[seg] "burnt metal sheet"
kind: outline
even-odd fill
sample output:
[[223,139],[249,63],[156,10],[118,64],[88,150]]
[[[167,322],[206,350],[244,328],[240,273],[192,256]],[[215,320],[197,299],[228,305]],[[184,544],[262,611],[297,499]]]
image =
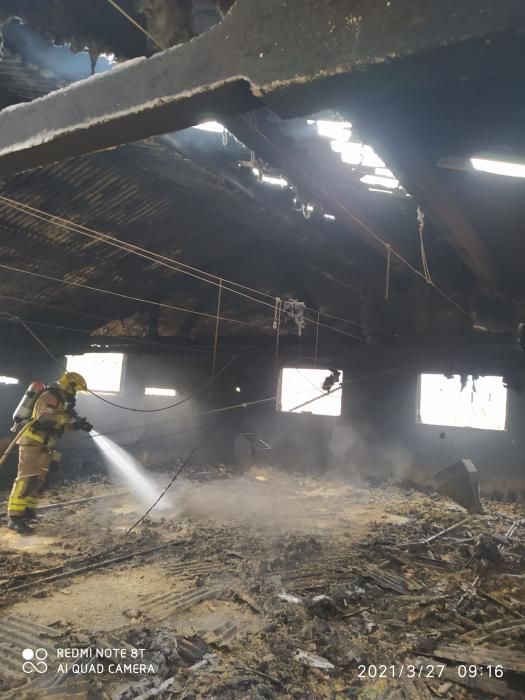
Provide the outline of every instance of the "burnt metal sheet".
[[463,507],[470,513],[479,514],[484,514],[480,499],[480,486],[478,472],[473,462],[468,459],[463,459],[434,474],[433,479],[437,489],[440,493],[449,497]]
[[147,605],[143,606],[142,610],[148,618],[158,621],[162,621],[179,611],[190,608],[202,601],[217,597],[218,591],[206,588],[199,588],[195,589],[190,589],[178,592],[171,592],[163,594],[150,599]]
[[0,659],[0,668],[7,673],[14,671],[19,676],[23,662],[22,655],[22,649],[39,647],[44,648],[50,655],[55,653],[55,641],[62,636],[61,632],[51,627],[39,624],[29,619],[15,615],[10,615],[1,619],[2,630],[9,636],[10,644],[3,644]]
[[[27,104],[0,112],[0,174],[10,173],[189,126],[208,115],[223,116],[250,110],[263,101],[282,115],[302,114],[348,100],[350,96],[371,86],[377,90],[397,90],[428,80],[433,69],[432,80],[458,76],[457,46],[470,45],[475,49],[460,57],[462,75],[489,69],[494,50],[514,51],[515,63],[523,63],[524,46],[519,33],[525,28],[525,8],[519,0],[445,0],[406,0],[388,3],[383,0],[334,1],[306,0],[299,4],[270,0],[238,0],[223,22],[200,37],[147,59],[137,60]],[[450,52],[454,60],[448,65],[443,49]],[[406,73],[398,70],[407,59],[409,67]],[[431,68],[425,59],[432,53],[434,61]]]
[[236,623],[231,620],[226,620],[223,624],[211,630],[203,629],[197,631],[198,635],[209,645],[219,647],[227,647],[238,634],[239,630]]

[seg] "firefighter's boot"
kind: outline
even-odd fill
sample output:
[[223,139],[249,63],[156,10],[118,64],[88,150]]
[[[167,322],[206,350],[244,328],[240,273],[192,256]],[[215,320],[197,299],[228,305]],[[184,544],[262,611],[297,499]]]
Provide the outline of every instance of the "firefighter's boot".
[[28,524],[25,518],[19,517],[8,517],[7,527],[12,530],[20,534],[25,535],[33,534],[34,530]]

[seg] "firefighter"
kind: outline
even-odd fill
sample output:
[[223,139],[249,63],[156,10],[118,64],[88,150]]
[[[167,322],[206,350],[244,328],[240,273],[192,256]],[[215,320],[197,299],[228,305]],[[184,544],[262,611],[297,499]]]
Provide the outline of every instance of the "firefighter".
[[36,508],[39,495],[44,486],[51,462],[59,462],[61,454],[54,449],[59,439],[65,431],[78,430],[90,431],[92,427],[86,419],[78,417],[74,408],[77,392],[87,390],[86,380],[77,372],[65,372],[58,381],[46,387],[35,397],[30,420],[26,428],[22,427],[17,442],[19,449],[18,473],[12,489],[8,504],[8,527],[22,534],[27,534],[34,531],[29,524],[36,521]]

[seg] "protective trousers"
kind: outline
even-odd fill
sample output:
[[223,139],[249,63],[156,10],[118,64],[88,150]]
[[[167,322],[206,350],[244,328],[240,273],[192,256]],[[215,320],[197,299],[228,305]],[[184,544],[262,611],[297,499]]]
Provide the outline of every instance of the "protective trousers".
[[8,504],[8,516],[11,518],[24,517],[26,508],[33,509],[37,507],[39,493],[43,488],[53,455],[53,451],[46,446],[36,443],[19,445],[19,459],[17,476],[12,489]]

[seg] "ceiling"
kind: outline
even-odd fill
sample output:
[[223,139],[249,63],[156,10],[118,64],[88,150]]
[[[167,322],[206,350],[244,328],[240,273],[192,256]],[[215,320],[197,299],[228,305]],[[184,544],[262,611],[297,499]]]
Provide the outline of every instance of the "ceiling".
[[[525,242],[521,229],[525,208],[525,180],[441,167],[437,163],[443,157],[468,160],[472,154],[488,152],[515,158],[525,155],[523,125],[525,98],[510,67],[503,65],[480,81],[451,80],[354,104],[335,105],[332,112],[284,121],[267,108],[226,120],[224,134],[194,128],[70,160],[6,178],[0,184],[0,196],[157,253],[223,279],[220,334],[245,338],[273,335],[275,297],[294,298],[307,303],[305,339],[314,342],[317,311],[339,318],[323,316],[323,332],[342,344],[366,341],[394,343],[417,339],[442,339],[484,331],[511,333],[522,316],[525,281],[521,271]],[[218,295],[217,278],[202,280],[201,272],[183,273],[69,229],[47,216],[36,218],[4,201],[0,203],[0,256],[3,267],[0,282],[2,309],[34,322],[108,335],[152,335],[209,341],[215,331]],[[107,13],[105,1],[66,14],[11,0],[8,14],[23,16],[27,25],[11,19],[3,27],[3,54],[0,60],[0,103],[3,107],[33,98],[111,67],[111,59],[99,53],[115,53],[118,61],[153,51],[151,44],[123,18]],[[373,170],[344,163],[314,123],[318,118],[352,122],[352,137],[371,145],[402,183],[396,192],[370,190],[360,179]],[[418,204],[424,213],[423,242],[432,285],[422,277],[421,243],[417,215]],[[385,242],[404,259],[391,256],[387,301],[385,297],[388,258]],[[91,51],[75,53],[70,48],[53,46],[68,37],[77,51],[86,43]],[[147,26],[151,29],[160,18],[150,9]],[[297,334],[296,324],[286,322],[282,333]],[[270,177],[287,183],[282,186],[264,180]]]

